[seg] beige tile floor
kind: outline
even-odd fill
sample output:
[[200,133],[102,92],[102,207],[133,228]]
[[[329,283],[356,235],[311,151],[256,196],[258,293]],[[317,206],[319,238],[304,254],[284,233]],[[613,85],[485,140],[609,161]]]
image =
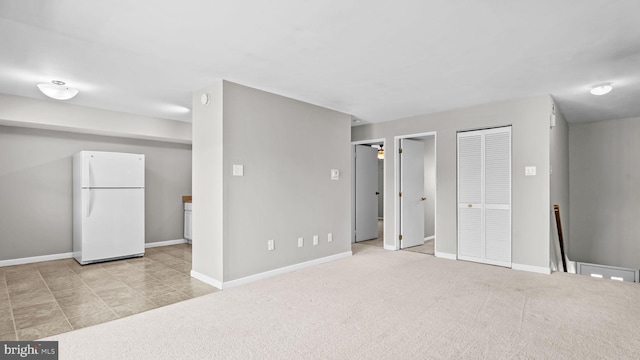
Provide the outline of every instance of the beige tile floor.
[[191,268],[191,244],[181,244],[147,249],[144,257],[81,266],[73,259],[68,259],[5,267],[0,267],[0,340],[32,340],[117,319],[155,308],[217,291],[217,289],[189,276]]

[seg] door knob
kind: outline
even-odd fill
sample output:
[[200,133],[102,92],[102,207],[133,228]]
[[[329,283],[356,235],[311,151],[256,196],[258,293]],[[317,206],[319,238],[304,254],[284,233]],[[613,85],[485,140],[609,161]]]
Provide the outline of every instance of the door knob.
[[374,194],[378,195],[381,193],[377,192]]
[[428,199],[426,197],[422,197],[421,199],[422,201],[426,201]]
[[472,204],[469,203],[468,206],[468,208],[472,208]]

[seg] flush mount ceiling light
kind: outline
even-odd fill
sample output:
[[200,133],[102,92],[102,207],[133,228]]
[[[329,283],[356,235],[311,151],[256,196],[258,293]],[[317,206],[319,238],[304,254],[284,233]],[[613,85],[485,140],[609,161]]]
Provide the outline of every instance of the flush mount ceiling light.
[[613,89],[611,85],[607,84],[601,84],[603,85],[598,85],[593,87],[590,91],[591,94],[598,96],[604,95],[608,93]]
[[64,81],[53,80],[51,83],[41,83],[37,84],[38,89],[45,95],[51,98],[58,100],[68,100],[72,98],[78,94],[79,90],[77,89],[66,86]]
[[384,154],[383,145],[379,145],[378,153],[377,155],[378,159],[384,159]]

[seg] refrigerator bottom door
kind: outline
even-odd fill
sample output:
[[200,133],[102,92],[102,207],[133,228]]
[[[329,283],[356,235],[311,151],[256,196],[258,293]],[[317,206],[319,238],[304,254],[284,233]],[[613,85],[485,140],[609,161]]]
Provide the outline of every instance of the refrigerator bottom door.
[[144,254],[145,229],[144,189],[82,189],[82,244],[79,262],[84,263]]

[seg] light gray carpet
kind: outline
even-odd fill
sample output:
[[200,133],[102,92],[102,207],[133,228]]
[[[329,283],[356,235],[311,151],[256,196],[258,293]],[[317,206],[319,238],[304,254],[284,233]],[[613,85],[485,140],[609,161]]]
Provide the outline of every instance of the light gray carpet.
[[540,275],[485,265],[443,259],[405,251],[386,251],[377,247],[355,244],[353,257],[297,271],[233,289],[227,290],[96,326],[54,336],[46,340],[59,340],[60,359],[510,359],[514,358],[555,359],[640,359],[640,285],[567,274]]

